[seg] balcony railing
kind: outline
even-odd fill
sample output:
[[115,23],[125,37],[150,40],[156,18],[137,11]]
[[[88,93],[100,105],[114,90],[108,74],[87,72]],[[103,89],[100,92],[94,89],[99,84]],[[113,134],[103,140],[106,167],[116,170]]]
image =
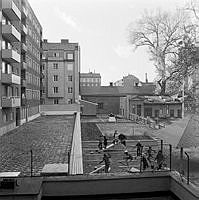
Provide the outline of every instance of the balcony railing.
[[2,97],[1,105],[2,103],[2,108],[9,107],[19,107],[21,103],[21,101],[20,97],[13,96],[7,97],[6,96]]
[[21,80],[20,76],[16,75],[12,73],[10,74],[2,73],[2,77],[1,82],[5,84],[16,84],[20,85],[21,84]]
[[27,87],[27,83],[25,79],[21,79],[21,86],[23,87]]
[[27,45],[24,43],[22,43],[21,47],[21,51],[25,53],[27,52]]
[[22,18],[26,18],[28,14],[28,13],[27,9],[23,6],[22,7],[22,13],[21,11],[22,15]]
[[23,61],[21,66],[22,68],[20,69],[24,70],[27,70],[27,63]]
[[21,20],[21,12],[14,2],[13,0],[2,0],[2,10],[5,15],[11,20],[13,21],[17,21]]
[[21,24],[21,32],[23,35],[27,35],[27,27],[23,24]]
[[6,61],[7,62],[11,63],[16,62],[20,63],[21,60],[20,55],[20,54],[12,49],[2,49],[2,59]]
[[4,25],[2,25],[2,34],[4,37],[5,38],[10,41],[12,42],[16,42],[21,41],[21,35],[16,29],[13,25],[9,24],[11,25],[6,24]]

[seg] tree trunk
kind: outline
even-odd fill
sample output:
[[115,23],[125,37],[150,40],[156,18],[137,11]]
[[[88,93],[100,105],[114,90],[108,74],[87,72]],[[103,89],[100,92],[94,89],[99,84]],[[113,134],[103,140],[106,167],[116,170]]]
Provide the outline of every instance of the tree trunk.
[[161,83],[161,90],[160,95],[165,95],[166,93],[166,80],[163,80]]

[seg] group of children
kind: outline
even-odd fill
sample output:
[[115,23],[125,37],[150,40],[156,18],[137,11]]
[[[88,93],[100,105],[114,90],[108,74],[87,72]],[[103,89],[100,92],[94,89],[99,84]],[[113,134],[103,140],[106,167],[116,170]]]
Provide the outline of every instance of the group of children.
[[[126,136],[122,134],[119,134],[118,138],[117,136],[117,131],[115,131],[113,136],[113,140],[112,142],[113,144],[117,144],[120,142],[125,148],[124,154],[125,154],[124,160],[126,161],[126,165],[129,166],[129,162],[130,162],[133,160],[137,159],[137,157],[140,157],[142,165],[142,169],[145,170],[150,167],[154,170],[154,169],[158,169],[158,170],[162,168],[162,165],[164,161],[164,157],[162,152],[160,149],[155,157],[153,156],[154,152],[154,151],[150,145],[145,153],[143,153],[143,147],[139,140],[137,144],[136,145],[137,151],[137,155],[138,156],[134,157],[130,154],[129,153],[126,147]],[[102,161],[99,162],[100,165],[103,161],[105,165],[105,173],[108,173],[110,170],[110,159],[111,157],[109,153],[104,153]],[[98,147],[100,151],[107,148],[108,141],[106,137],[107,136],[100,136]],[[157,165],[155,168],[154,163],[157,163]]]

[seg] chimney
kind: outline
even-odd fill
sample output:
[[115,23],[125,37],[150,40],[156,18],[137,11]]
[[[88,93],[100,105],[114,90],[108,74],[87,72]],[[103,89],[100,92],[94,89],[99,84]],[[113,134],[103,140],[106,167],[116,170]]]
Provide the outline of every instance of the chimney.
[[145,80],[147,84],[148,82],[147,73],[145,73]]
[[68,44],[69,42],[69,40],[67,39],[61,39],[61,43],[64,44]]
[[113,86],[113,82],[110,82],[110,86],[112,87]]
[[46,43],[49,41],[46,39],[44,39],[43,42]]

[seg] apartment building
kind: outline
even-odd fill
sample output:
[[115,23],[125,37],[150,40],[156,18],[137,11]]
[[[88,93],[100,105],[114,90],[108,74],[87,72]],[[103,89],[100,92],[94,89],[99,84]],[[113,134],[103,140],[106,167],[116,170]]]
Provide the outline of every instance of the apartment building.
[[88,73],[81,73],[80,76],[80,87],[96,87],[101,86],[101,77],[100,73],[90,72]]
[[41,48],[42,28],[29,4],[26,0],[0,0],[0,5],[1,11],[0,16],[2,27],[1,25],[0,38],[1,39],[0,78],[0,134],[2,134],[13,129],[17,126],[37,116],[39,112],[40,86],[40,66]]
[[54,104],[58,104],[63,105],[76,103],[79,99],[79,84],[80,62],[80,48],[78,43],[71,43],[66,39],[62,39],[60,43],[52,43],[45,40],[43,42],[43,50],[42,67],[41,71],[42,75],[41,86],[41,104],[51,105]]

